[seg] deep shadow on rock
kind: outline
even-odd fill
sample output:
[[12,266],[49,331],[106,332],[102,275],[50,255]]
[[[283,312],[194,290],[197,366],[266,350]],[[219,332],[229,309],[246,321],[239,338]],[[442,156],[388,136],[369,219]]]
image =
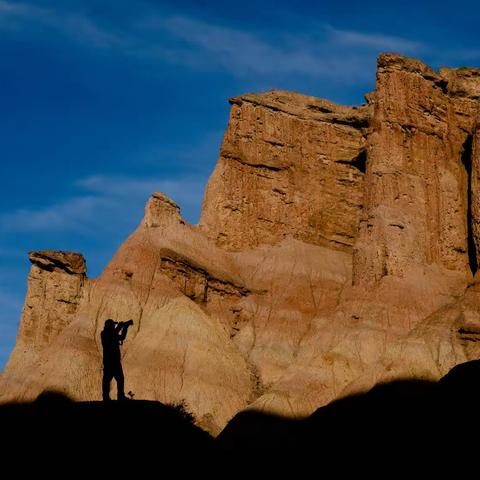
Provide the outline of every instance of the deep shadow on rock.
[[[242,458],[252,458],[261,451],[263,459],[271,464],[278,459],[285,467],[292,464],[305,465],[321,462],[322,468],[344,469],[359,468],[359,462],[370,462],[374,464],[386,461],[413,461],[419,451],[423,456],[428,449],[433,448],[436,441],[436,427],[445,428],[448,416],[444,410],[441,390],[435,382],[405,380],[379,385],[366,393],[339,399],[319,409],[306,419],[298,420],[266,415],[252,411],[241,412],[227,426],[218,437],[219,445],[227,451],[242,454]],[[406,448],[408,455],[403,456]]]
[[62,395],[54,392],[45,392],[33,402],[4,404],[0,407],[1,443],[3,460],[19,463],[29,471],[53,472],[68,465],[68,471],[75,472],[86,469],[92,474],[99,470],[113,473],[175,467],[179,473],[188,469],[189,463],[182,460],[193,455],[202,458],[207,462],[211,459],[215,446],[213,438],[193,423],[192,418],[181,406],[169,406],[153,401],[74,402]]
[[216,439],[221,448],[242,458],[254,465],[257,458],[262,458],[262,464],[277,471],[294,466],[298,469],[332,471],[354,474],[361,472],[374,474],[376,468],[388,468],[390,473],[411,468],[426,470],[431,474],[455,463],[456,469],[474,466],[467,458],[476,458],[477,441],[471,436],[480,430],[480,360],[458,365],[438,382],[414,380],[401,380],[378,385],[368,392],[340,399],[320,408],[309,417],[301,420],[293,420],[252,411],[244,411],[235,416]]
[[24,459],[26,468],[31,467],[30,460],[35,459],[35,469],[55,464],[57,460],[79,467],[124,471],[175,468],[177,474],[190,471],[207,472],[210,476],[240,474],[256,471],[280,472],[293,468],[299,473],[315,468],[340,470],[345,473],[364,472],[387,464],[397,470],[420,465],[431,472],[461,458],[466,458],[475,453],[476,441],[468,438],[480,428],[480,360],[458,365],[437,383],[417,380],[402,380],[379,385],[368,392],[340,399],[320,408],[306,419],[296,420],[246,410],[235,416],[216,439],[196,426],[191,416],[181,408],[150,401],[98,402],[74,402],[59,394],[47,393],[30,403],[5,404],[0,407],[4,459]]

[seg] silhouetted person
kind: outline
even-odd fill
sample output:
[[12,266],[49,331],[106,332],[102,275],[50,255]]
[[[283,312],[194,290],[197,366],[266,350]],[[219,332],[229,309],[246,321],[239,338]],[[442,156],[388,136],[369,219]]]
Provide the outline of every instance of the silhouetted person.
[[117,400],[126,400],[124,390],[124,378],[121,360],[120,346],[126,338],[128,327],[133,324],[133,319],[126,322],[115,322],[111,319],[107,319],[104,325],[104,329],[101,333],[101,338],[103,350],[103,369],[102,392],[104,401],[110,400],[109,392],[111,380],[115,378],[117,385]]

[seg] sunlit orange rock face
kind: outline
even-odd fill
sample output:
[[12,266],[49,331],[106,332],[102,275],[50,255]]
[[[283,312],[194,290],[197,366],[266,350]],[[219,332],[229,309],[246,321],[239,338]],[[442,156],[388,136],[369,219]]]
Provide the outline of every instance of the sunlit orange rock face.
[[480,242],[480,70],[465,68],[434,71],[417,60],[387,53],[379,57],[375,92],[367,95],[366,105],[345,108],[324,100],[283,91],[244,95],[231,99],[231,113],[217,165],[207,185],[200,224],[194,227],[182,219],[178,205],[161,193],[154,193],[147,202],[144,220],[120,248],[99,278],[89,280],[81,254],[47,251],[30,253],[32,268],[17,343],[0,380],[0,401],[34,398],[46,388],[62,391],[76,399],[101,399],[101,331],[106,318],[135,321],[122,348],[126,387],[138,398],[173,403],[184,402],[201,426],[216,434],[236,412],[249,408],[296,417],[305,415],[334,399],[395,378],[437,379],[456,364],[480,356],[480,286],[476,275]]

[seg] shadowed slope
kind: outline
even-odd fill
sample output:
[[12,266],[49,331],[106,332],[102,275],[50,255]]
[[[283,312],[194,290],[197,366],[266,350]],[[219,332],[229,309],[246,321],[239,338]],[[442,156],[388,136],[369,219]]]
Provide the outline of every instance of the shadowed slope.
[[33,471],[51,473],[68,464],[68,470],[86,469],[90,474],[96,471],[123,472],[131,470],[158,468],[160,464],[166,467],[174,465],[179,473],[188,470],[188,463],[177,462],[179,458],[199,455],[207,461],[213,452],[214,442],[212,437],[193,423],[193,417],[180,406],[169,406],[153,401],[74,402],[62,395],[55,393],[45,393],[34,402],[5,404],[0,407],[0,423],[2,427],[2,458],[16,464],[26,462],[24,467]]
[[[300,469],[313,467],[325,471],[331,469],[352,472],[373,471],[387,464],[395,469],[416,466],[431,469],[442,468],[453,461],[460,469],[459,459],[475,455],[476,441],[471,440],[471,434],[480,428],[480,360],[458,365],[438,382],[415,380],[402,380],[378,385],[365,394],[354,395],[337,400],[317,410],[308,418],[296,420],[254,411],[244,411],[236,415],[216,439],[223,449],[245,459],[251,468],[261,457],[263,465],[281,469],[290,465]],[[464,466],[471,467],[467,462]]]
[[253,411],[245,411],[236,415],[216,439],[194,425],[192,417],[182,407],[168,406],[153,401],[95,402],[73,402],[60,394],[41,395],[35,402],[0,406],[4,460],[28,460],[26,468],[33,467],[37,472],[61,461],[87,469],[106,469],[123,472],[127,469],[164,472],[166,467],[174,467],[176,474],[193,470],[197,473],[205,471],[209,476],[259,472],[259,467],[270,473],[293,467],[297,473],[316,468],[326,472],[332,469],[351,473],[383,471],[383,467],[399,469],[407,467],[438,469],[453,461],[473,455],[476,445],[468,435],[480,428],[480,419],[477,414],[480,403],[480,360],[458,365],[438,382],[415,380],[396,381],[378,385],[367,393],[354,395],[332,402],[305,419],[290,419]]

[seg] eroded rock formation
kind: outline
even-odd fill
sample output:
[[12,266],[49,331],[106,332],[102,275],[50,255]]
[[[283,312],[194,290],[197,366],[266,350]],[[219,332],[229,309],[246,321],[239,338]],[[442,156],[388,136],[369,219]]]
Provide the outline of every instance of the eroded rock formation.
[[274,91],[263,94],[251,94],[231,99],[232,106],[229,123],[216,168],[209,182],[199,227],[210,237],[225,248],[239,250],[264,244],[274,244],[289,236],[308,243],[350,252],[356,237],[363,203],[363,189],[367,143],[366,136],[372,109],[370,105],[359,107],[343,107],[327,101],[283,91]]
[[77,399],[100,399],[101,357],[99,335],[105,319],[135,320],[122,351],[127,385],[138,398],[186,403],[201,426],[216,434],[241,409],[254,408],[291,416],[304,416],[333,399],[396,378],[438,379],[456,364],[480,355],[480,287],[476,277],[480,247],[480,128],[480,70],[463,68],[434,71],[419,61],[387,53],[379,57],[376,88],[362,107],[342,107],[327,101],[283,91],[244,95],[231,100],[232,108],[218,162],[208,184],[198,227],[183,221],[178,205],[161,193],[154,193],[147,203],[144,220],[122,246],[98,279],[86,279],[83,257],[63,252],[33,252],[28,291],[16,346],[0,381],[0,400],[33,398],[45,389],[57,389]]
[[28,280],[28,291],[22,314],[22,321],[20,325],[19,340],[39,351],[53,340],[72,320],[77,310],[82,295],[82,291],[86,281],[86,264],[82,255],[78,253],[71,253],[60,251],[38,251],[29,253],[29,258],[32,265]]

